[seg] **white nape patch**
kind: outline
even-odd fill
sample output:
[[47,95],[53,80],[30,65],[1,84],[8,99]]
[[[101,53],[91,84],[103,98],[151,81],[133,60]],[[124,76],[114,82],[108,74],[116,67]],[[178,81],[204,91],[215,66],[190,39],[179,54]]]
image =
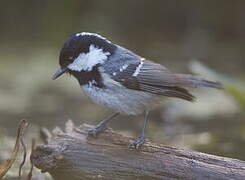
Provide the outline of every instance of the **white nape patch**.
[[143,63],[144,59],[142,57],[141,62],[136,69],[132,76],[136,76],[135,77],[139,74],[141,68],[142,68],[144,61]]
[[116,76],[117,73],[115,72],[113,72],[113,76]]
[[128,64],[123,65],[120,69],[120,72],[124,71],[128,66]]
[[109,52],[102,52],[104,51],[100,48],[95,47],[97,46],[91,45],[90,45],[88,53],[80,53],[78,57],[72,63],[67,66],[70,70],[76,71],[80,71],[79,72],[83,70],[87,71],[91,71],[95,65],[103,63],[107,58],[110,54]]
[[95,33],[85,32],[80,32],[82,33],[77,33],[76,36],[86,36],[84,35],[91,36],[95,36],[102,39],[106,40],[107,42],[112,43],[104,37],[100,35]]

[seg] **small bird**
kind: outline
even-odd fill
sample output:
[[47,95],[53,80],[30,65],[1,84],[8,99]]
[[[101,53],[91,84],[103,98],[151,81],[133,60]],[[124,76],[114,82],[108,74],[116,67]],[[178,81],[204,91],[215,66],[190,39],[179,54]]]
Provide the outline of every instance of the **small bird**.
[[145,131],[148,119],[149,111],[161,103],[164,97],[169,97],[180,98],[189,101],[194,101],[194,96],[186,88],[195,88],[201,86],[222,89],[221,83],[209,81],[195,77],[189,74],[177,74],[173,73],[163,66],[152,61],[147,60],[131,51],[110,41],[98,34],[94,33],[83,32],[71,35],[64,44],[60,52],[59,61],[60,67],[53,75],[54,80],[66,72],[72,75],[77,79],[82,90],[93,101],[98,104],[106,107],[115,111],[112,115],[102,121],[93,129],[89,130],[88,134],[95,136],[107,128],[107,123],[119,114],[136,115],[144,113],[144,123],[140,137],[128,145],[138,149],[145,141]]

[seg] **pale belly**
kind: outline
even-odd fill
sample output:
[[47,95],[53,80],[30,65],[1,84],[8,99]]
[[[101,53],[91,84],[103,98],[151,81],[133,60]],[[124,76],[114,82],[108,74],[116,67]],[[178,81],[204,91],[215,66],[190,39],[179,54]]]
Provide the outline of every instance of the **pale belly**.
[[123,87],[119,87],[107,89],[103,89],[92,86],[86,85],[80,87],[82,88],[82,89],[86,95],[92,99],[95,103],[99,105],[104,106],[115,111],[122,113],[134,115],[139,114],[146,110],[150,110],[157,104],[159,104],[159,97],[155,95],[153,95],[149,93],[133,90],[127,89]]

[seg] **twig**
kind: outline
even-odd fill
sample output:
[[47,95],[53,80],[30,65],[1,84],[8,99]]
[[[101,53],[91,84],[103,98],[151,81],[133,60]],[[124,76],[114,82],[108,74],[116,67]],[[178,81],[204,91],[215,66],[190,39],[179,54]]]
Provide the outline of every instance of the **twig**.
[[23,148],[23,159],[19,167],[19,179],[21,180],[21,175],[22,167],[24,166],[26,159],[27,152],[26,145],[24,143],[22,137],[20,140],[22,148]]
[[32,146],[30,160],[31,164],[31,168],[29,172],[26,180],[31,180],[32,178],[32,174],[34,166],[33,161],[31,157],[34,151],[35,147],[35,139],[32,139]]
[[6,160],[3,164],[0,164],[0,179],[4,176],[5,176],[8,171],[9,170],[16,159],[17,155],[18,154],[21,143],[21,140],[29,124],[26,120],[21,120],[21,121],[18,128],[17,132],[17,136],[14,148],[12,153],[10,159]]

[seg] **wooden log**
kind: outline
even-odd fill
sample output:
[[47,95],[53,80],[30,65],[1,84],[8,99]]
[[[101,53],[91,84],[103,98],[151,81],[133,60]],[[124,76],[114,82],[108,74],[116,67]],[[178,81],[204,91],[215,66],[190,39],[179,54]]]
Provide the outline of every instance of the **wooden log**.
[[81,180],[100,179],[111,180],[137,180],[156,179],[162,180],[183,179],[214,180],[229,180],[233,179],[238,180],[245,180],[245,162],[239,160],[211,155],[203,153],[186,150],[147,142],[138,150],[128,148],[128,145],[133,139],[117,133],[109,129],[98,136],[99,138],[87,137],[87,130],[94,127],[84,124],[76,128],[70,120],[66,125],[66,131],[64,132],[57,128],[53,132],[53,136],[48,139],[48,144],[37,146],[31,157],[32,161],[36,167],[42,170],[42,172],[48,172],[56,180]]

